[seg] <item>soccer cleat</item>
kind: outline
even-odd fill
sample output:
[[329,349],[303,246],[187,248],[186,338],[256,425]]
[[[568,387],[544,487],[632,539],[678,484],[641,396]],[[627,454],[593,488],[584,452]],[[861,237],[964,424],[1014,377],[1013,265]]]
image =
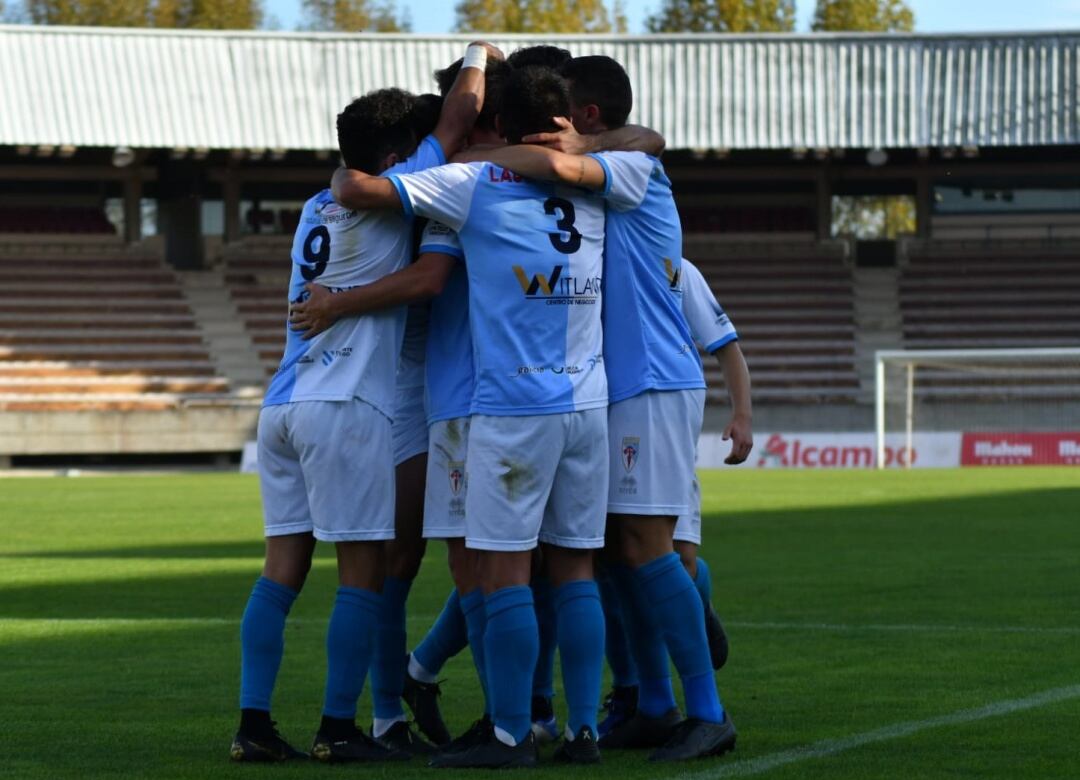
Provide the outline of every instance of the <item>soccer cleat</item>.
[[402,751],[414,756],[429,756],[436,752],[436,748],[425,741],[411,728],[409,723],[405,721],[397,721],[388,730],[378,737],[373,737],[379,744],[388,749]]
[[596,739],[591,730],[588,726],[582,726],[576,737],[567,730],[563,740],[556,749],[553,755],[554,761],[562,763],[589,764],[599,763],[601,759],[600,752]]
[[231,745],[230,752],[231,760],[241,762],[277,762],[309,758],[307,754],[292,747],[279,733],[271,721],[271,729],[267,734],[259,735],[246,735],[238,730]]
[[717,613],[712,604],[707,604],[705,611],[705,626],[712,665],[715,670],[721,669],[727,661],[729,650],[728,641],[725,630]]
[[411,758],[410,753],[383,745],[355,727],[343,738],[333,738],[321,732],[316,735],[311,752],[312,757],[325,763],[356,762],[406,761]]
[[486,713],[482,718],[476,721],[461,735],[454,739],[438,752],[442,753],[452,753],[464,751],[484,741],[493,730],[493,724],[489,717]]
[[428,765],[435,768],[479,768],[494,769],[535,767],[538,762],[538,750],[534,734],[530,730],[521,742],[513,746],[508,745],[499,740],[492,729],[482,741],[464,750],[456,752],[445,751],[436,755]]
[[672,738],[683,719],[677,708],[673,708],[658,717],[650,717],[638,712],[600,739],[599,746],[604,749],[634,749],[657,748],[664,746]]
[[406,672],[402,697],[412,713],[417,727],[426,738],[436,745],[447,745],[451,740],[451,735],[441,715],[438,700],[441,694],[440,684],[436,683],[427,683],[417,680]]
[[602,710],[607,714],[598,726],[599,735],[601,739],[617,727],[631,718],[637,712],[638,686],[626,686],[624,687],[614,687],[604,700]]
[[679,761],[720,755],[734,749],[736,742],[737,732],[726,712],[722,723],[711,723],[694,718],[690,718],[682,722],[668,742],[649,756],[649,761]]
[[559,735],[557,721],[554,715],[552,701],[545,697],[535,695],[532,699],[532,731],[536,738],[538,744],[543,744],[553,742],[558,739]]

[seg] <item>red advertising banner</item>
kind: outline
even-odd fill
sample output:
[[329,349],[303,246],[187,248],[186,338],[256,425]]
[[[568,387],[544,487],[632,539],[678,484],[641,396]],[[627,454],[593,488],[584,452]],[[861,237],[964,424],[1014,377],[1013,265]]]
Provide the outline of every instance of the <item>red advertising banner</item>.
[[961,465],[1080,465],[1080,432],[1054,433],[1027,433],[992,432],[988,433],[963,433],[961,450]]

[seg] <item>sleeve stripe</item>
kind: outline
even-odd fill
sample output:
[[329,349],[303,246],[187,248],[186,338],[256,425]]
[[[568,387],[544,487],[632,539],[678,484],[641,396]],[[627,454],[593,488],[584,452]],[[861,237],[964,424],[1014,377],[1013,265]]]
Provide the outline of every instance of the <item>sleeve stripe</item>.
[[442,244],[422,244],[419,249],[419,254],[428,253],[438,253],[453,256],[460,259],[464,259],[464,253],[460,248],[453,246]]
[[705,351],[710,354],[731,342],[738,340],[738,333],[733,332],[713,342],[706,347]]
[[396,174],[392,174],[387,177],[397,191],[402,205],[403,210],[406,216],[411,219],[415,217],[413,206],[406,187],[400,180]]
[[428,135],[424,140],[425,143],[429,143],[433,148],[439,161],[439,165],[445,165],[447,162],[444,150],[438,140],[434,135]]
[[588,154],[587,156],[597,161],[603,169],[605,174],[605,182],[601,195],[606,197],[610,194],[613,182],[610,168],[608,164],[601,155],[595,154]]

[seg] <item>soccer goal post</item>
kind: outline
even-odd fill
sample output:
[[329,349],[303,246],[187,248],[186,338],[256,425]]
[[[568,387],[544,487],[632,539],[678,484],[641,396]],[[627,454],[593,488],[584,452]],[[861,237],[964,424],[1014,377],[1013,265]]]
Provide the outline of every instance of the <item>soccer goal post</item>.
[[1080,347],[996,349],[888,350],[875,352],[875,395],[876,467],[882,468],[894,461],[908,468],[914,464],[916,440],[920,434],[947,431],[1020,431],[1056,433],[1080,430]]

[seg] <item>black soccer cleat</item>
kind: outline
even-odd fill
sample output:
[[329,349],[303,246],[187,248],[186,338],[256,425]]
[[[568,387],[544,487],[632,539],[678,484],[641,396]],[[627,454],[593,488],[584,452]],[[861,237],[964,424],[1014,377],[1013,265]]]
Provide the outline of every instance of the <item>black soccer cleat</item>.
[[439,753],[456,753],[469,749],[486,740],[493,731],[493,723],[486,713],[482,718],[474,722],[464,733],[450,741]]
[[602,711],[607,714],[598,726],[599,735],[601,739],[617,727],[631,718],[637,712],[638,686],[622,686],[613,688],[603,701]]
[[543,696],[533,696],[531,702],[531,711],[532,729],[538,744],[544,744],[556,741],[559,737],[558,725],[554,713],[552,700]]
[[308,758],[308,754],[294,748],[282,737],[271,722],[270,729],[266,734],[249,735],[238,730],[231,745],[230,752],[231,760],[239,762],[278,762]]
[[354,726],[347,734],[330,736],[320,731],[315,737],[311,752],[311,757],[325,763],[403,761],[407,761],[412,757],[410,753],[383,745]]
[[436,752],[436,748],[427,742],[411,728],[409,723],[405,721],[397,721],[388,730],[378,737],[373,736],[376,742],[389,749],[406,752],[412,756],[430,756]]
[[591,729],[587,726],[582,726],[577,735],[572,737],[566,736],[554,751],[553,758],[556,762],[580,764],[595,764],[600,762],[601,756],[597,741]]
[[721,669],[725,664],[728,658],[729,649],[727,635],[719,617],[712,604],[707,604],[705,611],[705,626],[712,665],[715,671]]
[[603,749],[639,749],[658,748],[665,745],[674,735],[678,726],[683,722],[681,714],[677,708],[673,708],[659,717],[649,717],[639,711],[599,740],[599,747]]
[[649,755],[649,761],[680,761],[721,755],[735,748],[737,732],[726,712],[722,723],[712,723],[693,718],[689,718],[680,724],[671,738],[666,744]]
[[417,680],[406,672],[402,697],[414,717],[416,725],[424,736],[435,745],[447,745],[451,740],[451,735],[441,714],[438,701],[441,691],[439,683],[427,683]]
[[538,752],[535,736],[530,729],[522,741],[514,746],[507,745],[498,739],[492,730],[484,740],[467,749],[456,752],[445,751],[436,755],[428,765],[435,768],[472,768],[495,769],[524,768],[536,767],[538,760]]

